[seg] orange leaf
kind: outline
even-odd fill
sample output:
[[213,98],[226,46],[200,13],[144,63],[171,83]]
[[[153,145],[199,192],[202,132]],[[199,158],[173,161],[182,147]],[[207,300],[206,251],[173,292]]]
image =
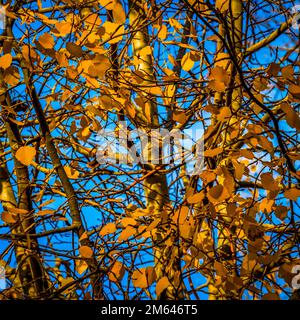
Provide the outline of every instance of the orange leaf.
[[125,272],[125,268],[123,264],[121,262],[117,261],[115,261],[109,273],[109,280],[113,281],[114,282],[119,282],[123,277]]
[[79,248],[79,252],[80,254],[83,258],[87,258],[87,259],[92,257],[93,255],[93,251],[90,247],[86,246],[82,246]]
[[156,285],[156,295],[159,296],[160,296],[160,295],[170,284],[170,283],[167,277],[165,276],[158,280],[158,281]]
[[223,201],[228,198],[230,197],[230,196],[226,190],[223,186],[219,184],[219,185],[214,186],[213,188],[209,190],[208,195],[208,197],[209,201],[214,203],[217,202]]
[[204,198],[204,194],[201,192],[195,194],[191,196],[190,195],[187,199],[187,201],[189,204],[193,204],[201,202]]
[[134,286],[137,287],[142,288],[146,288],[154,282],[156,278],[156,274],[154,268],[150,266],[148,266],[148,267],[135,270],[132,274],[132,281]]
[[82,48],[78,45],[74,43],[69,42],[66,44],[66,48],[70,54],[71,54],[75,57],[81,57],[83,54]]
[[55,44],[54,39],[50,34],[46,33],[41,36],[40,37],[38,41],[43,48],[47,49],[51,49],[53,48]]
[[108,234],[114,233],[116,231],[116,227],[115,223],[109,223],[107,224],[101,229],[100,234],[102,236],[104,236]]
[[186,122],[187,118],[187,116],[186,116],[184,111],[174,111],[173,115],[172,119],[173,117],[173,120],[182,124],[184,124]]
[[76,169],[74,169],[69,166],[65,166],[64,168],[67,175],[70,179],[76,179],[78,178],[80,174],[79,173]]
[[268,293],[262,296],[262,300],[280,300],[280,297],[275,293]]
[[12,58],[11,54],[8,53],[0,57],[0,67],[4,69],[6,69],[10,66],[12,62]]
[[134,271],[132,275],[132,281],[134,286],[136,287],[143,288],[147,288],[148,286],[148,284],[146,274],[146,268],[142,268]]
[[3,213],[2,211],[1,218],[3,221],[4,222],[8,224],[11,224],[16,222],[17,221],[15,217],[11,213],[4,211]]
[[81,260],[77,260],[76,263],[76,270],[80,275],[84,273],[87,269],[88,268],[88,264],[85,261]]
[[204,151],[204,156],[207,157],[213,157],[221,153],[223,149],[219,147],[217,148]]
[[297,201],[298,197],[300,197],[300,189],[294,188],[290,188],[292,189],[289,189],[284,192],[284,196],[289,199],[295,201]]
[[18,160],[23,164],[27,166],[31,164],[36,154],[36,151],[34,147],[28,146],[23,146],[18,149],[15,155]]
[[135,228],[131,226],[127,226],[121,233],[118,239],[120,241],[125,241],[130,237],[136,233],[136,229]]

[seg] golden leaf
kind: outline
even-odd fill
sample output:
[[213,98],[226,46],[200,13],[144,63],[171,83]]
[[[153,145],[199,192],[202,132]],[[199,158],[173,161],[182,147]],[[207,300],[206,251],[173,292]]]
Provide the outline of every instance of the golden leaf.
[[81,57],[83,55],[83,51],[81,47],[81,46],[78,45],[74,43],[70,42],[69,41],[66,45],[66,49],[67,49],[69,53],[75,57]]
[[221,153],[222,153],[223,149],[220,147],[217,148],[208,150],[205,150],[204,152],[204,156],[207,157],[214,157]]
[[191,57],[191,52],[186,52],[181,61],[181,65],[183,70],[186,71],[188,71],[192,69],[194,65],[194,62]]
[[109,223],[105,225],[101,230],[99,234],[102,236],[104,236],[108,234],[114,233],[116,231],[116,227],[115,223]]
[[69,166],[65,166],[64,168],[67,175],[70,179],[77,179],[79,177],[80,173],[75,169],[74,169]]
[[113,18],[115,23],[120,24],[120,25],[125,23],[126,19],[126,15],[123,7],[120,1],[118,1],[114,0],[114,3],[112,11],[113,11]]
[[47,49],[51,49],[53,48],[55,44],[54,39],[50,34],[46,33],[41,36],[40,37],[38,41],[43,48]]
[[1,217],[2,221],[8,224],[11,224],[16,222],[17,220],[14,216],[14,215],[6,211],[4,211],[3,213],[2,211]]
[[209,201],[213,203],[224,201],[226,199],[230,197],[230,196],[227,191],[226,188],[219,184],[210,189],[207,196],[208,196]]
[[120,241],[125,241],[130,237],[136,233],[136,229],[135,228],[131,226],[127,226],[120,234],[120,235],[118,239]]
[[159,296],[160,296],[160,295],[170,284],[170,283],[167,277],[165,276],[158,280],[158,281],[156,285],[156,295]]
[[90,247],[86,246],[82,246],[79,248],[79,252],[82,257],[85,258],[89,259],[90,258],[93,256],[93,251]]
[[289,189],[284,192],[284,196],[289,199],[294,201],[298,201],[297,200],[300,196],[300,189],[294,188],[290,188],[292,189]]
[[36,151],[34,147],[28,146],[24,146],[22,147],[21,147],[17,150],[15,155],[18,161],[27,166],[31,164],[36,154]]
[[10,66],[5,70],[3,75],[4,77],[4,81],[8,84],[12,86],[16,86],[19,82],[20,80],[20,76],[18,68],[14,66]]
[[182,124],[184,124],[187,120],[187,116],[186,116],[184,111],[174,111],[172,116],[173,120]]
[[215,7],[221,11],[223,14],[224,12],[229,10],[229,6],[230,2],[229,0],[216,0],[215,5]]
[[77,273],[81,275],[82,274],[87,270],[88,266],[88,265],[85,261],[81,260],[76,260],[76,269]]
[[190,204],[195,204],[200,202],[204,199],[204,195],[203,192],[200,192],[195,194],[191,196],[190,195],[187,199],[187,202]]
[[8,53],[0,57],[0,67],[4,69],[6,69],[10,66],[12,62],[12,58],[11,54]]
[[117,282],[121,281],[123,277],[125,272],[125,268],[123,264],[121,262],[117,261],[116,260],[113,264],[113,265],[109,272],[109,280],[114,281],[112,282]]

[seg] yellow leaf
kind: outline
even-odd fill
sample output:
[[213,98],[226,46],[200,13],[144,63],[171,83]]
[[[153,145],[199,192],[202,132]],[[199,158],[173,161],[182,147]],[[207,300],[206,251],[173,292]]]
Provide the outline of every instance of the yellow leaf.
[[229,83],[230,79],[230,77],[229,75],[223,67],[217,66],[216,67],[212,69],[209,76],[209,81],[210,79],[208,86],[212,89],[218,91],[216,92],[221,92],[225,91],[226,88]]
[[179,23],[176,19],[172,18],[170,18],[169,21],[170,25],[175,28],[175,29],[180,30],[183,28],[182,24]]
[[67,175],[70,179],[77,179],[79,177],[80,173],[75,169],[74,169],[69,166],[65,166],[64,168]]
[[278,190],[278,185],[275,181],[271,173],[265,173],[261,174],[261,181],[264,189],[272,191],[274,191]]
[[156,285],[156,295],[159,296],[160,296],[160,295],[170,284],[170,283],[167,277],[165,276],[158,280],[158,281]]
[[222,122],[227,121],[229,117],[230,118],[232,114],[230,108],[226,107],[222,107],[220,110],[218,115],[217,116],[217,120],[218,120]]
[[134,226],[138,223],[137,222],[135,219],[128,217],[126,217],[122,219],[121,222],[124,227],[127,227],[129,225]]
[[289,91],[291,94],[296,96],[300,94],[300,87],[299,85],[291,84],[288,89],[289,89]]
[[219,9],[222,13],[228,10],[229,10],[229,6],[230,2],[229,0],[216,0],[216,1],[215,5],[217,9]]
[[208,183],[214,181],[216,177],[216,174],[214,172],[206,170],[207,171],[202,172],[200,175],[201,179],[206,183]]
[[31,164],[36,154],[36,151],[34,147],[28,146],[23,146],[18,149],[15,155],[18,161],[27,166]]
[[104,42],[106,42],[112,44],[116,43],[122,40],[124,33],[125,30],[124,25],[119,25],[119,24],[108,21],[107,21],[103,24],[104,30],[105,28],[105,33],[102,38]]
[[187,218],[189,211],[189,207],[187,206],[182,206],[175,214],[173,219],[176,224],[178,223],[179,224],[184,224],[186,220],[187,222]]
[[164,24],[160,26],[158,34],[158,38],[161,40],[165,40],[167,36],[167,29],[166,24],[165,26]]
[[98,1],[102,7],[103,7],[107,10],[112,10],[114,9],[115,1],[113,0],[98,0]]
[[292,65],[288,65],[288,66],[283,67],[281,70],[282,75],[284,79],[289,80],[293,80],[294,78],[294,70]]
[[36,215],[40,216],[51,215],[55,213],[55,211],[53,210],[41,210],[37,212]]
[[0,67],[4,69],[6,69],[10,66],[12,62],[12,58],[11,54],[8,53],[0,57]]
[[226,277],[228,273],[226,269],[223,265],[223,264],[217,261],[215,261],[214,264],[214,268],[216,271],[217,275],[221,276],[222,277]]
[[87,269],[88,268],[88,264],[85,261],[81,260],[77,260],[76,263],[76,270],[80,275],[84,273]]
[[80,254],[83,258],[87,258],[87,259],[92,257],[93,255],[93,251],[90,247],[86,246],[82,246],[79,248],[79,252]]
[[194,61],[191,58],[191,52],[186,52],[181,61],[181,65],[183,70],[186,71],[188,71],[192,69],[194,65]]
[[147,288],[148,286],[146,274],[146,268],[140,268],[142,269],[135,270],[132,275],[132,281],[134,286],[136,287],[143,288]]
[[108,234],[114,233],[116,231],[116,227],[115,223],[109,223],[107,224],[101,229],[100,234],[102,236],[104,236]]

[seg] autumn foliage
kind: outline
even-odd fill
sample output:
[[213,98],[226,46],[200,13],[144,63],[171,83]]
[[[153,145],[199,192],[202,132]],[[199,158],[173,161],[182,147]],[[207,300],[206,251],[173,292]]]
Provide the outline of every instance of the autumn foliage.
[[[294,267],[300,265],[299,246],[300,165],[299,142],[300,118],[299,29],[295,28],[293,1],[191,0],[176,1],[140,0],[69,0],[39,1],[8,1],[3,5],[6,13],[5,25],[1,35],[0,72],[0,196],[1,208],[0,231],[0,264],[5,270],[6,288],[0,291],[0,299],[247,299],[297,299],[300,295],[295,283]],[[196,128],[203,130],[202,170],[196,175],[188,174],[185,162],[174,165],[163,163],[146,163],[112,164],[101,162],[97,154],[101,129],[119,133],[123,121],[128,124],[128,130],[141,130],[147,134],[156,129],[179,130]],[[150,138],[146,151],[154,149]]]

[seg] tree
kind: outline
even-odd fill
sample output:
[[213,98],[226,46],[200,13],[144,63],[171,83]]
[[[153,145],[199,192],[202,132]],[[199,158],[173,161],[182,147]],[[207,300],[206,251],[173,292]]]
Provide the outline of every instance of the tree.
[[[7,289],[0,291],[1,299],[207,299],[287,299],[299,295],[294,284],[295,268],[299,263],[299,135],[300,125],[299,110],[300,88],[298,47],[299,35],[293,1],[286,2],[227,0],[206,1],[102,0],[58,1],[8,1],[2,5],[6,13],[5,29],[0,37],[2,48],[0,59],[1,145],[0,153],[1,247],[1,265],[5,268]],[[187,133],[202,133],[187,146],[177,143]]]

